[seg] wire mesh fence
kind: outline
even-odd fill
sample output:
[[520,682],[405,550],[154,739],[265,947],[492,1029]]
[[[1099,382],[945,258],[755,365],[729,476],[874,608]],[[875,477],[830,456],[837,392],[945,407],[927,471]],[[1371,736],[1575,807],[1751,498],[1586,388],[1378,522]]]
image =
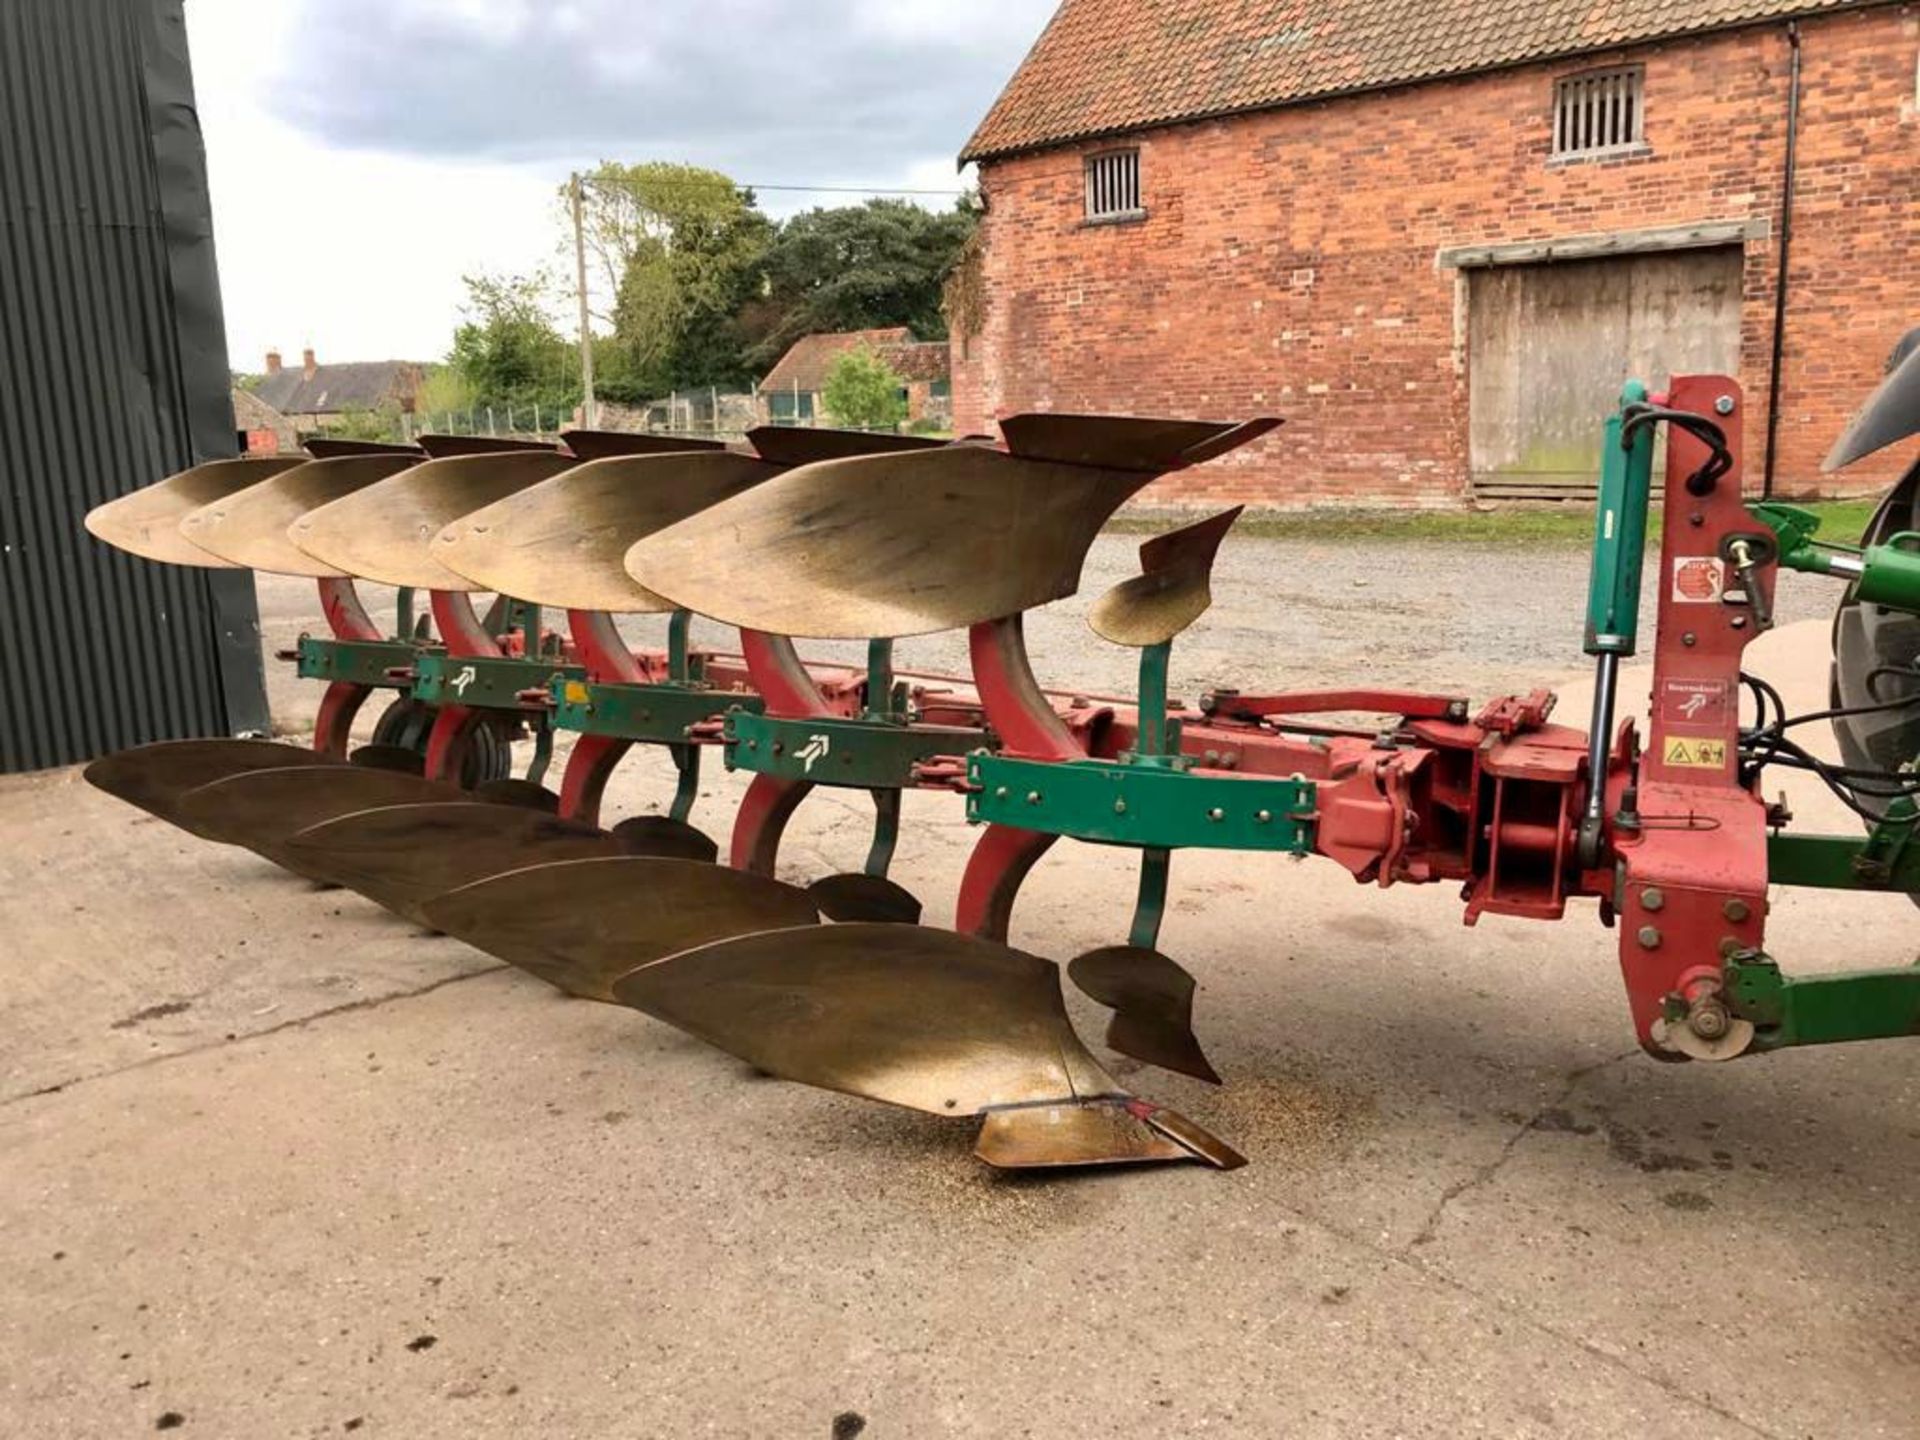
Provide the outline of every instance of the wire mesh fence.
[[[710,389],[680,392],[637,404],[601,400],[591,425],[579,409],[536,405],[500,405],[423,411],[397,416],[397,431],[390,438],[409,442],[428,434],[492,437],[553,442],[569,430],[583,429],[676,435],[729,442],[742,441],[751,430],[761,425],[835,428],[835,422],[816,404],[801,404],[784,395],[764,396],[754,392]],[[920,425],[897,427],[914,433],[941,434],[949,424],[944,413],[929,416]]]

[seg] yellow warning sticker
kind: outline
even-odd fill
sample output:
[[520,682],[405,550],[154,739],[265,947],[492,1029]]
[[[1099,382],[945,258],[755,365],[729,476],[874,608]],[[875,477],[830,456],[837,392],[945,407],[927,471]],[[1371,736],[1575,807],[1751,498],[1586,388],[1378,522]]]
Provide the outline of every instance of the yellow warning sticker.
[[591,697],[587,686],[577,681],[567,681],[565,688],[565,701],[572,705],[584,705],[588,703]]
[[1725,769],[1728,763],[1728,744],[1722,740],[1692,739],[1674,737],[1667,740],[1664,753],[1664,763],[1670,767],[1684,768]]

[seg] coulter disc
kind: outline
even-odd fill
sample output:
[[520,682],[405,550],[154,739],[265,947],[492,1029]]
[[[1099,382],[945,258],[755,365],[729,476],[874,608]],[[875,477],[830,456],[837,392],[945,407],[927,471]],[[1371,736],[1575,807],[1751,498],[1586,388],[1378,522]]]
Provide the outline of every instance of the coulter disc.
[[694,861],[643,856],[621,856],[552,863],[497,875],[435,897],[421,908],[432,929],[458,937],[576,996],[616,1004],[612,984],[621,976],[658,959],[720,940],[765,930],[788,930],[818,924],[818,913],[804,891],[768,878]]
[[[181,812],[181,802],[188,793],[215,782],[249,772],[293,767],[343,769],[338,763],[311,750],[266,741],[235,739],[211,739],[160,742],[123,751],[93,761],[82,774],[89,784],[193,834],[202,834]],[[204,837],[219,840],[218,834]]]

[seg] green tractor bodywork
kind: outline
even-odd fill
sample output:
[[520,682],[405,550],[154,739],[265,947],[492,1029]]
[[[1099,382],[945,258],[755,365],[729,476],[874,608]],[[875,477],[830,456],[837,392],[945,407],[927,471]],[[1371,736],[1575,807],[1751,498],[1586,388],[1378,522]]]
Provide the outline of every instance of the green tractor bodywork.
[[1882,543],[1868,546],[1843,545],[1819,539],[1820,517],[1796,506],[1762,501],[1749,507],[1754,515],[1774,532],[1780,547],[1779,562],[1783,568],[1850,580],[1860,601],[1902,611],[1920,612],[1920,533],[1898,532]]
[[[1756,1025],[1756,1050],[1920,1035],[1920,966],[1790,978],[1765,954],[1749,953],[1732,957],[1726,971],[1727,995],[1732,1011]],[[1890,799],[1863,837],[1775,833],[1769,840],[1769,877],[1776,885],[1903,894],[1920,898],[1920,809],[1910,797]],[[1847,604],[1864,604],[1902,612],[1920,612],[1920,534],[1898,530],[1864,546],[1840,544],[1819,538],[1820,518],[1801,507],[1761,501],[1748,508],[1775,536],[1781,568],[1846,580],[1853,586]],[[1920,756],[1911,756],[1902,769],[1920,775]]]

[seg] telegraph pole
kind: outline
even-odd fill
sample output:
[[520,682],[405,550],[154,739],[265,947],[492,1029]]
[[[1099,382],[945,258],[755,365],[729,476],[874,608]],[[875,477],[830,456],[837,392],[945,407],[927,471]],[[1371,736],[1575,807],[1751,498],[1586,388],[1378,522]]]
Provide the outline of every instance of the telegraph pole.
[[595,388],[584,228],[583,176],[576,172],[571,179],[571,205],[575,236],[581,365],[583,388],[583,424],[588,429],[598,428],[598,418]]

